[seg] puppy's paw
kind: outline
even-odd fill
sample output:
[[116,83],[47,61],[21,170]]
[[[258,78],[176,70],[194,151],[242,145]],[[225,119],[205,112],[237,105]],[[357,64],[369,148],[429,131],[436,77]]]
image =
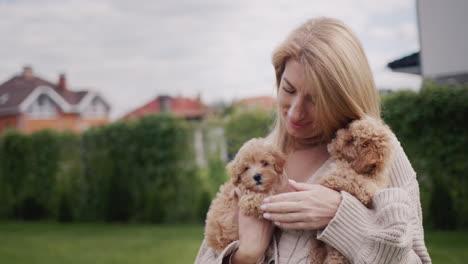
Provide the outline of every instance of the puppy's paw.
[[266,197],[265,195],[255,194],[252,194],[248,195],[243,195],[240,200],[239,202],[239,206],[244,214],[250,216],[256,216],[260,218],[262,217],[263,212],[260,208],[264,198]]

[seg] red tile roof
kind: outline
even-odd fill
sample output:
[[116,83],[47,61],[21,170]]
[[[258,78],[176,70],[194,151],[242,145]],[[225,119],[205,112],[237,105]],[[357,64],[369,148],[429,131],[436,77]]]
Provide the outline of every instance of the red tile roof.
[[235,106],[242,108],[246,108],[250,109],[252,108],[256,108],[260,110],[269,111],[273,109],[274,109],[276,102],[275,98],[268,96],[259,96],[257,97],[253,97],[242,99],[234,103]]
[[166,110],[174,114],[174,115],[189,119],[197,118],[201,118],[205,115],[207,111],[207,107],[198,99],[194,99],[182,97],[159,96],[154,99],[148,103],[124,115],[121,119],[138,118],[150,114],[164,112],[162,100],[168,100],[169,109]]

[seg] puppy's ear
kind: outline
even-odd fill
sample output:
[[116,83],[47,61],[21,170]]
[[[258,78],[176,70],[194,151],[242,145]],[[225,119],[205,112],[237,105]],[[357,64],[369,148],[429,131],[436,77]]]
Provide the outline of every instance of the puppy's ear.
[[275,149],[271,152],[271,154],[274,160],[274,162],[273,166],[275,171],[279,177],[279,185],[281,186],[285,185],[287,181],[287,177],[285,171],[284,173],[284,168],[286,160],[286,156],[281,152]]
[[279,151],[278,150],[274,150],[272,153],[272,155],[274,158],[274,168],[277,173],[282,173],[284,169],[285,161],[285,155]]
[[356,139],[353,133],[355,131],[353,131],[348,128],[348,129],[343,130],[341,134],[341,137],[343,141],[345,147],[347,146],[351,146],[356,140]]
[[344,128],[340,128],[336,133],[336,137],[327,145],[327,149],[331,156],[335,158],[335,159],[339,159],[343,158],[343,152],[349,151],[348,150],[348,148],[353,147],[355,139],[353,135],[348,127]]
[[228,171],[231,176],[231,180],[234,185],[238,185],[240,182],[240,172],[238,162],[237,163],[235,159],[228,163],[226,167]]

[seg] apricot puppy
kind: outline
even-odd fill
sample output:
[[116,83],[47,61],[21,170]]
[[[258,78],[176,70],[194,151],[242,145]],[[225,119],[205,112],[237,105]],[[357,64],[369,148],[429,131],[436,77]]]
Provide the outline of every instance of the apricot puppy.
[[[261,218],[263,213],[260,208],[264,198],[276,193],[286,180],[283,171],[285,160],[284,155],[264,139],[260,138],[256,138],[248,141],[240,148],[234,159],[227,166],[228,171],[232,179],[222,185],[211,204],[207,215],[205,229],[205,235],[208,246],[218,251],[222,250],[231,242],[239,239],[238,234],[237,212],[240,208],[245,215],[254,216]],[[237,187],[242,193],[240,200],[236,198],[234,190]]]
[[[389,182],[389,165],[392,155],[392,140],[395,136],[389,127],[380,120],[369,117],[367,117],[351,122],[347,127],[338,130],[335,137],[327,147],[330,154],[331,160],[329,174],[317,183],[338,191],[344,190],[354,196],[368,207],[372,207],[372,198],[375,192],[386,187]],[[312,238],[311,263],[343,264],[348,262],[344,256],[337,250],[314,238]]]

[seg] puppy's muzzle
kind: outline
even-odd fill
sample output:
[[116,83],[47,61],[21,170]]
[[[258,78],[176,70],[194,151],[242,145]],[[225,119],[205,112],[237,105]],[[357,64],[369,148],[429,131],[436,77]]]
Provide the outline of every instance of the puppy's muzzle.
[[262,184],[261,179],[262,181],[262,175],[260,173],[256,173],[253,177],[254,181],[255,179],[256,185],[258,185]]

